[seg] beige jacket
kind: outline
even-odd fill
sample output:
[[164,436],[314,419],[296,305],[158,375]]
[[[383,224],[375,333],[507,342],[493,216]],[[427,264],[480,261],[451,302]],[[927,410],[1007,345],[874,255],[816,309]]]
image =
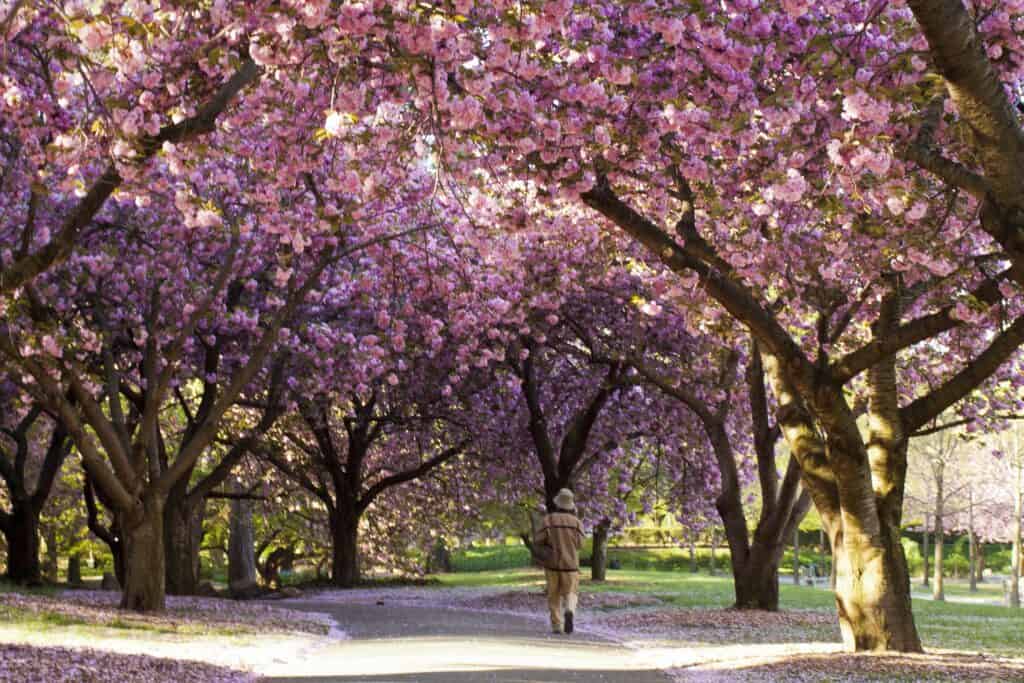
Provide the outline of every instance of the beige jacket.
[[557,571],[578,571],[579,567],[578,558],[578,552],[582,542],[584,534],[582,523],[573,513],[557,512],[545,516],[541,527],[536,536],[535,542],[539,545],[548,545],[554,549],[553,559],[546,568]]

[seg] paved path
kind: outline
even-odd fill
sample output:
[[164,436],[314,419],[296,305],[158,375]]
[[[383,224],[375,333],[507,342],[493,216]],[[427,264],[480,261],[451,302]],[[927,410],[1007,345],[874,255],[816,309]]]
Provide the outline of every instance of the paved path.
[[591,681],[606,683],[668,683],[670,679],[641,660],[643,655],[591,635],[576,633],[570,636],[545,633],[544,623],[523,616],[395,605],[352,605],[291,601],[289,608],[331,613],[352,639],[321,648],[299,661],[285,663],[265,681],[304,683],[351,682],[355,681],[409,683],[545,683]]

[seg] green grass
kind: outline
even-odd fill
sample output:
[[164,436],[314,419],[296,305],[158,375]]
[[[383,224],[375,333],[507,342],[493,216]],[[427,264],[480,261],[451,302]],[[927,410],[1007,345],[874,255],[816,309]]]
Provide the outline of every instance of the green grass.
[[455,572],[472,572],[491,571],[527,567],[530,561],[530,554],[527,548],[521,544],[510,545],[476,546],[458,550],[452,553],[452,567]]
[[[964,580],[953,580],[946,578],[943,584],[944,593],[948,598],[959,597],[992,600],[1002,600],[1003,590],[1001,582],[991,580],[977,584],[978,591],[970,592],[968,581]],[[930,596],[932,592],[932,585],[922,586],[919,577],[914,577],[912,590],[915,596]]]
[[[935,602],[928,600],[914,600],[916,622],[926,648],[947,648],[998,655],[1019,657],[1024,650],[1024,611],[997,606]],[[683,607],[725,608],[733,602],[733,589],[731,579],[687,572],[667,572],[644,570],[608,571],[608,581],[602,584],[591,583],[584,571],[581,592],[621,592],[650,594],[672,605]],[[450,574],[441,576],[441,583],[446,586],[500,586],[510,589],[539,586],[543,580],[543,574],[537,569],[515,569],[471,574]],[[834,600],[831,591],[805,586],[794,586],[783,579],[780,588],[781,609],[810,609],[834,612]],[[949,582],[947,590],[967,592],[967,587]]]
[[[503,570],[528,567],[530,563],[529,551],[516,540],[506,544],[479,546],[457,550],[452,553],[452,564],[454,572],[474,572]],[[689,549],[676,546],[654,547],[613,547],[609,548],[608,557],[610,562],[618,562],[622,569],[688,572],[693,570]],[[710,547],[700,546],[696,549],[697,570],[706,572],[710,571],[711,559]],[[724,574],[729,572],[729,549],[723,545],[716,549],[715,558],[716,569]],[[801,552],[801,562],[806,567],[821,562],[820,556],[813,552]],[[591,539],[586,539],[580,551],[581,562],[588,567],[591,554]],[[785,552],[780,570],[784,574],[790,573],[792,566],[792,551]]]

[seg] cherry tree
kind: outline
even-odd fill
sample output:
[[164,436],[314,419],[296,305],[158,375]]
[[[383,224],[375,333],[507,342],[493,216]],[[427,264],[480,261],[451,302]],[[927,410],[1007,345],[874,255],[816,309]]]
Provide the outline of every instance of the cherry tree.
[[168,146],[191,142],[214,131],[226,111],[260,78],[262,69],[248,54],[248,35],[259,27],[261,6],[251,3],[243,13],[234,13],[217,4],[186,9],[169,2],[50,3],[6,3],[0,21],[4,69],[0,82],[3,117],[0,152],[4,169],[0,207],[4,228],[5,257],[0,276],[0,291],[8,295],[71,255],[113,194],[125,184],[146,184],[146,164]]
[[993,472],[1000,484],[996,490],[999,497],[992,509],[996,518],[990,521],[994,527],[989,529],[988,536],[1004,540],[1009,540],[1012,545],[1009,593],[1009,605],[1015,607],[1020,607],[1020,580],[1022,572],[1022,523],[1024,523],[1024,447],[1022,447],[1022,430],[1019,424],[1014,423],[1011,428],[999,433],[993,440],[995,460]]
[[393,250],[382,244],[352,262],[340,262],[324,274],[325,297],[304,307],[289,353],[289,414],[257,445],[257,453],[325,506],[331,536],[333,580],[337,586],[350,587],[359,581],[360,525],[365,525],[379,495],[427,476],[459,479],[456,456],[468,456],[469,426],[461,410],[485,375],[460,368],[464,354],[472,354],[476,335],[459,336],[447,323],[450,319],[449,297],[454,298],[460,274],[447,260],[451,241],[445,236],[422,234]]
[[2,386],[5,423],[2,429],[4,442],[0,455],[0,472],[5,488],[4,492],[8,510],[0,510],[0,531],[4,534],[7,551],[7,578],[15,583],[36,584],[41,583],[40,552],[40,516],[52,492],[62,466],[72,447],[67,432],[60,422],[54,421],[41,406],[30,401],[8,381]]
[[[430,98],[446,100],[452,124],[438,155],[453,168],[473,163],[480,135],[489,143],[488,163],[497,157],[568,198],[574,196],[648,248],[651,259],[700,287],[757,338],[776,398],[783,432],[803,470],[803,481],[827,525],[838,562],[837,602],[845,641],[851,649],[921,649],[912,617],[905,561],[899,541],[907,437],[994,373],[1019,344],[1024,333],[1016,291],[1006,283],[1014,274],[988,252],[992,242],[975,228],[971,202],[929,203],[922,198],[951,196],[919,173],[898,175],[890,152],[843,142],[851,126],[856,139],[889,125],[890,115],[912,113],[916,98],[897,108],[864,95],[859,79],[871,79],[877,41],[844,32],[846,23],[877,25],[867,6],[814,14],[811,22],[789,4],[706,6],[699,14],[669,3],[635,7],[605,7],[600,14],[562,3],[528,12],[529,22],[509,25],[496,9],[473,6],[466,23],[440,21],[443,37],[464,64],[472,53],[477,66],[450,70],[461,90]],[[1003,313],[1014,322],[964,355],[929,395],[901,398],[895,358],[901,351],[971,324],[989,326]],[[862,376],[870,429],[864,439],[844,387]],[[497,40],[511,44],[502,66],[490,68],[503,52],[472,36],[480,24]],[[906,90],[923,79],[907,58],[887,73],[904,80]],[[924,241],[944,222],[974,238]],[[906,138],[929,132],[908,125],[898,132]],[[765,37],[782,36],[763,60]],[[842,61],[831,50],[837,43],[843,45]]]
[[934,600],[944,600],[944,540],[947,527],[957,525],[948,523],[965,511],[969,511],[973,502],[971,479],[977,464],[963,433],[950,424],[944,425],[939,423],[931,427],[932,432],[911,440],[909,458],[908,479],[911,483],[908,489],[907,503],[917,509],[926,510],[933,521],[934,552],[932,592]]
[[[169,498],[205,494],[231,470],[232,451],[199,489],[184,489],[197,461],[216,436],[220,422],[245,390],[260,382],[273,396],[274,372],[266,363],[279,341],[287,340],[286,321],[317,285],[320,273],[332,262],[377,241],[391,239],[392,222],[365,218],[363,240],[353,234],[340,241],[334,232],[341,219],[328,216],[320,222],[322,233],[297,242],[283,227],[317,212],[316,195],[303,185],[299,191],[307,200],[285,212],[255,214],[255,206],[275,204],[276,198],[253,186],[247,195],[224,174],[210,172],[206,197],[216,208],[203,207],[194,193],[203,191],[202,181],[195,175],[188,191],[169,183],[161,196],[146,195],[143,208],[121,205],[123,229],[96,238],[96,243],[43,288],[27,286],[27,315],[59,329],[45,334],[24,329],[38,340],[38,348],[5,346],[4,353],[24,372],[38,398],[52,406],[73,437],[96,488],[101,489],[118,516],[125,555],[125,607],[151,609],[162,605],[164,589],[163,525]],[[278,406],[266,399],[263,414],[233,452],[245,451],[245,440],[266,429]],[[163,422],[164,407],[170,401],[178,402],[184,420]],[[60,299],[53,295],[72,282],[75,298]],[[165,229],[167,216],[178,216],[177,229]],[[38,295],[40,291],[57,304],[52,312]],[[315,256],[289,265],[295,253]],[[120,249],[117,240],[128,240],[131,250]]]

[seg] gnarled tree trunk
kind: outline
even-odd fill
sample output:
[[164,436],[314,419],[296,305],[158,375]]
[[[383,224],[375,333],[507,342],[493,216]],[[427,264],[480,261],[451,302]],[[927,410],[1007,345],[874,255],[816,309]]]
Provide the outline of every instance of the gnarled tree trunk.
[[[836,603],[844,645],[851,651],[897,650],[914,652],[922,650],[913,619],[906,562],[899,540],[899,506],[902,502],[901,472],[905,472],[906,439],[896,438],[894,442],[880,437],[886,431],[899,438],[902,433],[892,429],[891,404],[872,407],[873,432],[871,461],[855,420],[839,388],[821,390],[814,414],[823,416],[820,432],[786,378],[775,356],[763,354],[766,372],[777,398],[780,424],[791,451],[802,465],[804,485],[812,496],[830,538],[836,569]],[[894,367],[890,367],[888,376],[873,376],[875,394],[894,398]],[[872,480],[876,470],[880,480]]]
[[142,612],[163,610],[165,606],[165,560],[163,502],[156,495],[144,498],[130,513],[121,513],[120,525],[124,535],[123,543],[124,561],[124,579],[121,608]]

